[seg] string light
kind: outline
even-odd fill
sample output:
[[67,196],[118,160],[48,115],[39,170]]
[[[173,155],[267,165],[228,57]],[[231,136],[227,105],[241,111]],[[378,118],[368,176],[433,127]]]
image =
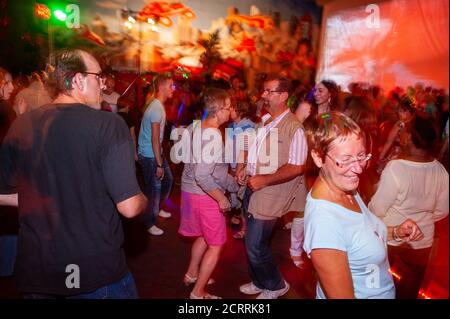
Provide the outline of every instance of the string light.
[[391,269],[389,269],[389,271],[396,280],[399,281],[401,280],[401,276]]
[[432,299],[431,296],[427,295],[424,290],[420,289],[422,290],[419,290],[419,297],[421,297],[421,299]]
[[132,23],[128,22],[130,21],[125,21],[124,24],[125,27],[129,29],[132,29],[133,26]]

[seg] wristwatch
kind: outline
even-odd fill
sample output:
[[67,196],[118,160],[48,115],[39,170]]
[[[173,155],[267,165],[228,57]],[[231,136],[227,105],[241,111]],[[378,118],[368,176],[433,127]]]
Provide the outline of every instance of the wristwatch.
[[163,165],[161,164],[157,164],[158,169],[159,168],[163,168]]

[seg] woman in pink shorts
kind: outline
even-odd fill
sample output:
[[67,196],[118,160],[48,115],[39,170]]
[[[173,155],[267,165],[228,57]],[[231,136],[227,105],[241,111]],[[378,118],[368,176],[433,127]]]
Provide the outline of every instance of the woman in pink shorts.
[[195,121],[188,129],[191,134],[190,160],[185,164],[182,176],[181,215],[181,221],[179,232],[183,236],[197,237],[192,246],[190,262],[183,281],[186,285],[195,284],[189,299],[219,299],[220,297],[210,294],[205,289],[206,285],[212,283],[210,277],[218,261],[223,245],[226,240],[226,225],[224,213],[230,209],[230,203],[225,195],[226,191],[235,193],[238,189],[238,185],[233,177],[228,174],[228,164],[224,160],[222,136],[219,127],[230,119],[230,98],[225,90],[212,88],[205,92],[204,99],[206,118],[201,121]]

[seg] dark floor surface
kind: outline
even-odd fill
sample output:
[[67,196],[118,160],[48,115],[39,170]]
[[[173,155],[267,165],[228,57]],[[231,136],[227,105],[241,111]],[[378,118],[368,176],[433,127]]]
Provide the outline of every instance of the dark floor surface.
[[[152,236],[147,233],[139,219],[124,220],[125,248],[129,267],[134,276],[140,297],[146,299],[164,298],[175,299],[188,298],[190,291],[193,287],[185,287],[182,280],[188,265],[192,240],[181,236],[177,233],[180,219],[179,210],[179,186],[175,186],[171,198],[166,202],[165,209],[173,214],[170,219],[158,218],[158,226],[166,232],[161,236]],[[250,299],[256,297],[243,294],[239,291],[239,285],[246,283],[250,280],[247,270],[247,264],[244,241],[232,238],[235,226],[228,222],[228,238],[217,266],[212,276],[216,282],[208,291],[227,299]],[[299,269],[294,266],[289,256],[290,230],[281,229],[283,225],[280,220],[273,235],[271,247],[283,275],[291,286],[289,292],[281,298],[289,299],[306,298],[315,298],[315,285],[314,276],[311,266],[304,270]],[[20,298],[12,277],[0,277],[0,299]]]
[[[179,208],[179,185],[175,185],[171,197],[165,204],[164,208],[172,213],[172,217],[168,219],[158,217],[158,225],[166,232],[161,236],[153,236],[148,234],[139,218],[123,221],[125,241],[124,245],[129,267],[134,276],[140,297],[144,299],[187,299],[192,287],[185,287],[181,281],[188,265],[192,240],[181,236],[177,233],[180,219]],[[228,238],[217,266],[212,276],[217,282],[209,287],[209,292],[225,299],[251,299],[256,297],[243,294],[238,289],[239,285],[249,282],[245,249],[243,240],[237,240],[232,237],[236,227],[228,221]],[[290,283],[291,289],[281,299],[306,299],[315,297],[315,275],[308,259],[305,270],[294,267],[289,255],[290,231],[281,228],[286,221],[280,219],[276,226],[271,243],[272,251],[277,261],[284,278]],[[442,221],[436,224],[437,237],[433,246],[429,266],[422,286],[423,298],[448,298],[448,287],[449,279],[448,274],[449,256],[448,217]],[[13,277],[0,277],[0,299],[15,299],[21,297],[16,288]]]

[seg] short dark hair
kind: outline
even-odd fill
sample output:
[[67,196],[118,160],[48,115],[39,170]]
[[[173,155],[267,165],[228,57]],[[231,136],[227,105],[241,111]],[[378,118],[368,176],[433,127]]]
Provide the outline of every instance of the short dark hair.
[[48,63],[46,70],[49,76],[47,84],[55,96],[61,93],[68,94],[72,89],[72,80],[76,73],[85,72],[87,69],[82,55],[83,51],[77,49],[75,50],[64,49],[54,52],[49,60],[53,63]]
[[240,100],[239,99],[236,103],[235,107],[234,107],[237,114],[242,118],[248,118],[252,117],[251,111],[252,112],[250,104],[246,101]]
[[155,93],[159,91],[160,87],[166,83],[167,81],[172,80],[171,74],[167,74],[165,73],[163,74],[159,74],[154,77],[153,81],[154,91]]
[[423,116],[416,115],[414,119],[412,124],[410,134],[411,132],[411,140],[415,147],[419,149],[425,150],[430,153],[434,150],[435,145],[437,138],[437,134],[435,126],[432,120]]
[[286,92],[290,94],[291,88],[292,88],[291,81],[288,79],[287,78],[276,75],[271,75],[264,81],[267,82],[277,81],[278,83],[276,90],[282,92]]
[[416,107],[416,102],[414,98],[404,94],[400,99],[398,106],[400,110],[400,108],[408,111],[412,114],[414,114],[416,110],[417,106]]

